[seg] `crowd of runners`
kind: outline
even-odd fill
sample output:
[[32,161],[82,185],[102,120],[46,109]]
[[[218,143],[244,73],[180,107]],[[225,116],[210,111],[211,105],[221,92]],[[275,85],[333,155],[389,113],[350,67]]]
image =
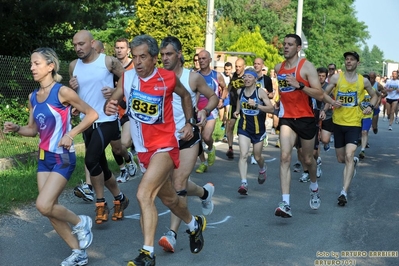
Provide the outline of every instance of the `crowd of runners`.
[[[348,202],[347,193],[359,159],[366,159],[369,129],[378,134],[378,117],[382,105],[383,119],[389,119],[389,130],[393,130],[393,124],[398,122],[399,79],[395,70],[390,79],[382,78],[372,71],[362,75],[356,71],[361,58],[355,50],[343,53],[345,68],[341,71],[333,64],[315,67],[312,63],[298,55],[302,47],[301,38],[295,34],[287,34],[283,41],[284,60],[269,71],[262,58],[254,58],[252,66],[247,66],[244,58],[225,63],[223,73],[211,68],[212,55],[204,49],[193,56],[190,69],[181,52],[183,44],[178,38],[170,36],[158,41],[147,35],[136,36],[132,41],[122,38],[115,40],[113,56],[104,54],[104,45],[85,29],[75,34],[72,41],[77,57],[69,66],[69,87],[61,85],[59,73],[59,59],[51,48],[39,48],[31,54],[31,69],[34,80],[41,84],[39,88],[29,95],[30,118],[26,126],[5,122],[4,131],[17,133],[23,136],[40,136],[38,169],[37,174],[39,194],[35,205],[42,215],[48,217],[56,231],[72,250],[72,254],[61,262],[61,266],[85,265],[89,262],[86,250],[93,241],[92,221],[100,226],[110,218],[115,222],[124,218],[124,210],[129,206],[130,200],[118,185],[136,177],[139,170],[143,173],[135,195],[140,209],[140,220],[143,236],[143,244],[137,257],[128,262],[128,266],[155,265],[155,236],[158,220],[155,198],[159,197],[164,205],[171,209],[171,220],[168,231],[157,241],[165,252],[175,252],[178,228],[183,220],[187,228],[191,253],[200,253],[204,244],[203,232],[206,227],[206,216],[213,212],[214,206],[212,199],[216,189],[212,183],[197,185],[189,178],[197,163],[196,173],[203,174],[216,162],[216,151],[213,136],[217,120],[220,119],[227,149],[226,158],[234,162],[233,142],[238,141],[238,193],[243,196],[249,196],[248,163],[257,164],[259,169],[257,182],[261,186],[267,179],[267,166],[262,155],[263,148],[268,145],[267,129],[278,137],[275,146],[280,148],[280,166],[281,201],[276,203],[275,215],[284,218],[292,217],[290,194],[291,171],[302,172],[299,182],[309,182],[309,207],[315,211],[321,207],[321,193],[317,181],[322,175],[322,160],[320,150],[328,151],[333,144],[338,162],[345,164],[342,176],[342,190],[337,193],[337,204],[344,207]],[[58,199],[75,168],[76,158],[73,143],[74,136],[82,132],[85,146],[85,180],[74,189],[74,194],[85,201],[94,202],[95,216],[75,214],[58,203]],[[192,215],[187,204],[187,196],[195,196],[201,199],[202,214]],[[117,177],[109,169],[105,151],[110,143],[113,156],[120,169]],[[80,115],[81,122],[72,129],[71,120],[72,115]],[[113,195],[113,201],[109,205],[104,196],[105,187]],[[297,153],[297,163],[291,160],[294,147]],[[358,146],[362,146],[359,154],[355,154]],[[159,57],[163,67],[157,67]]]

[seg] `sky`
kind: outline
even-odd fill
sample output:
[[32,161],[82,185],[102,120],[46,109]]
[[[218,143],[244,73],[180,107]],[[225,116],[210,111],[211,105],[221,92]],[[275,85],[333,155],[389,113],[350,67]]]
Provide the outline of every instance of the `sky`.
[[358,21],[362,21],[367,25],[369,34],[371,37],[366,42],[370,49],[370,51],[375,44],[384,54],[384,59],[389,59],[399,63],[399,53],[398,49],[399,39],[397,18],[399,13],[399,0],[355,0],[354,4]]

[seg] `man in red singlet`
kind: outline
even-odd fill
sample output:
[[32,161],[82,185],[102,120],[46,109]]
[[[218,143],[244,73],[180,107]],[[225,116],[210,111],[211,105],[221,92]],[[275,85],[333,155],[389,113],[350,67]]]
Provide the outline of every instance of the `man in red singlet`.
[[298,54],[301,49],[301,38],[295,34],[287,34],[284,40],[284,53],[285,61],[276,65],[275,70],[277,74],[280,96],[280,110],[279,114],[281,151],[280,160],[280,177],[282,193],[282,200],[275,211],[275,215],[285,218],[292,217],[290,202],[290,189],[291,175],[290,171],[291,155],[297,136],[299,137],[302,145],[303,155],[303,163],[309,171],[309,175],[311,180],[310,189],[310,207],[316,211],[320,205],[320,200],[316,175],[316,162],[313,156],[314,140],[317,130],[313,112],[311,97],[319,100],[323,100],[323,93],[316,69],[312,63],[303,58],[299,58]]

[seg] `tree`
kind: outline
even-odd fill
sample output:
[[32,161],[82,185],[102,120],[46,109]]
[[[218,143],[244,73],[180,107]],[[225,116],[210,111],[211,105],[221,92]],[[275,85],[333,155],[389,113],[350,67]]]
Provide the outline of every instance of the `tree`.
[[104,28],[108,20],[113,17],[123,14],[122,11],[130,10],[135,0],[113,1],[65,0],[54,1],[52,0],[37,1],[33,0],[15,1],[8,1],[2,0],[0,7],[0,54],[4,55],[21,56],[27,56],[35,49],[42,46],[51,47],[55,50],[60,58],[74,58],[74,52],[70,48],[70,42],[73,36],[78,30],[85,29],[90,30]]
[[356,13],[353,6],[354,0],[328,1],[330,0],[308,0],[304,2],[302,27],[309,43],[309,47],[306,51],[307,58],[316,66],[326,66],[330,63],[335,63],[337,68],[341,68],[344,61],[343,52],[356,50],[360,54],[360,44],[364,42],[369,36],[366,25],[362,22],[357,21],[356,17]]
[[238,0],[234,1],[226,0],[218,0],[216,4],[217,13],[226,18],[233,21],[234,25],[237,25],[245,31],[252,32],[258,25],[263,39],[272,44],[279,49],[281,48],[281,43],[280,41],[285,34],[292,33],[295,21],[295,16],[287,16],[287,14],[295,14],[295,10],[292,6],[290,0]]
[[360,57],[360,64],[358,68],[358,72],[361,74],[370,73],[368,72],[373,71],[381,75],[382,73],[383,61],[383,53],[378,47],[374,45],[371,51],[370,51],[368,46],[366,44],[362,52],[361,50]]
[[191,58],[195,52],[195,47],[203,47],[205,38],[205,20],[206,14],[205,7],[200,5],[199,0],[188,1],[182,0],[170,1],[148,0],[137,0],[135,18],[129,21],[126,31],[131,38],[137,35],[148,34],[160,42],[164,38],[168,36],[175,36],[183,43],[183,55],[187,58]]
[[272,45],[268,44],[262,37],[260,33],[260,27],[255,27],[254,33],[248,32],[250,33],[242,33],[236,42],[236,43],[229,47],[228,51],[247,52],[251,52],[255,54],[255,56],[244,56],[243,58],[245,59],[246,65],[253,65],[253,60],[254,62],[255,57],[259,57],[263,59],[265,64],[269,69],[274,68],[275,65],[283,61],[283,58],[278,54],[278,50]]

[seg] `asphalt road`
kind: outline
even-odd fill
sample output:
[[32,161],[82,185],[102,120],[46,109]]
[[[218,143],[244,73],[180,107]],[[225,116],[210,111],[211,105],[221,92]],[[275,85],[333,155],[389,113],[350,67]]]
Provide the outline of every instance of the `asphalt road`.
[[[348,197],[348,204],[344,207],[337,206],[337,200],[342,184],[342,175],[343,165],[337,163],[333,147],[329,152],[321,151],[323,175],[319,180],[320,193],[322,202],[319,210],[310,210],[309,203],[308,183],[299,183],[300,173],[292,173],[291,196],[292,218],[286,219],[274,216],[274,211],[281,199],[279,176],[279,149],[274,146],[277,136],[269,134],[269,146],[265,148],[263,154],[268,162],[268,179],[262,186],[257,183],[257,165],[248,165],[249,196],[240,196],[237,192],[240,181],[238,173],[238,146],[235,142],[235,160],[227,160],[225,155],[227,144],[217,143],[217,161],[205,174],[192,173],[192,180],[198,184],[213,183],[216,187],[214,198],[215,208],[213,213],[207,217],[208,227],[204,233],[205,245],[201,253],[191,255],[185,226],[181,226],[178,235],[177,249],[175,253],[166,253],[157,245],[155,249],[157,265],[351,265],[399,265],[398,253],[399,249],[398,171],[398,139],[399,125],[395,124],[393,131],[388,131],[388,124],[381,119],[378,135],[370,134],[370,148],[366,150],[366,158],[359,163],[356,176],[352,183]],[[70,250],[54,231],[46,218],[41,217],[33,205],[15,211],[14,215],[0,217],[0,265],[18,266],[25,265],[58,265],[66,257],[70,255]],[[109,220],[106,224],[93,226],[94,238],[93,244],[88,249],[89,265],[104,266],[125,265],[128,260],[137,256],[142,244],[142,236],[138,218],[139,209],[135,199],[136,190],[140,177],[123,184],[121,188],[131,200],[124,220],[116,222]],[[94,217],[94,205],[75,198],[70,190],[61,195],[60,202],[78,214],[86,214]],[[169,210],[158,201],[159,220],[156,241],[166,232],[169,225]],[[189,205],[193,214],[201,214],[200,199],[190,198]],[[112,202],[112,198],[107,191],[106,197],[108,202]],[[295,149],[292,164],[296,158]]]

